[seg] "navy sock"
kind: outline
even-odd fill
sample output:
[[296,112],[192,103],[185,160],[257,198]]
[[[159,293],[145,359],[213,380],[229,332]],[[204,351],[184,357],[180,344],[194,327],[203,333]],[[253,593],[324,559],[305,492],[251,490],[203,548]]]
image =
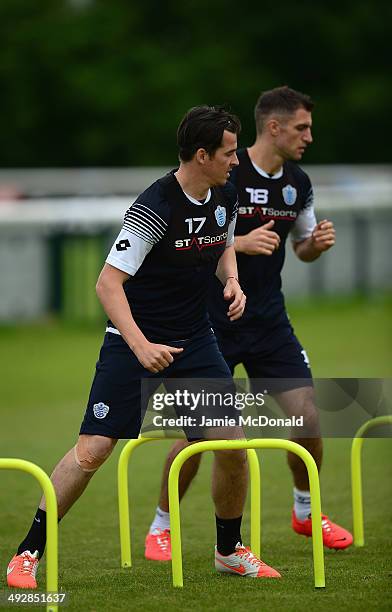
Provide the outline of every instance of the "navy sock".
[[226,556],[232,554],[235,550],[236,546],[238,542],[242,543],[241,532],[241,528],[242,514],[240,517],[232,519],[222,519],[216,516],[217,544],[217,549],[220,554]]

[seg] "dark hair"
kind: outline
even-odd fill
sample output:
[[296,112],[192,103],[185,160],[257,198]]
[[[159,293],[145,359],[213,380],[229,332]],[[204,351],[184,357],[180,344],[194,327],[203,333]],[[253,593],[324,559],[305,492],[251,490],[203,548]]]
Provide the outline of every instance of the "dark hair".
[[261,133],[266,119],[273,113],[287,115],[291,115],[296,112],[299,108],[303,108],[308,111],[312,111],[314,104],[309,96],[298,91],[292,89],[287,86],[282,86],[262,93],[257,102],[255,108],[255,120],[257,133]]
[[204,148],[210,156],[221,146],[223,135],[225,130],[238,135],[241,130],[240,120],[234,115],[230,113],[222,107],[202,105],[190,109],[183,118],[177,130],[177,142],[179,149],[179,156],[180,160],[186,162],[191,160],[199,148]]

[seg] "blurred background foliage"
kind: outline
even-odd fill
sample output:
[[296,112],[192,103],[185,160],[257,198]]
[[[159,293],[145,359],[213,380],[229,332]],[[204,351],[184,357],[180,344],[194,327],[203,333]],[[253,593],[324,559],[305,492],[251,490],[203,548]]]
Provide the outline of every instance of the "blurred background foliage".
[[306,163],[382,163],[390,161],[390,109],[392,105],[392,86],[389,67],[392,13],[392,4],[385,0],[373,2],[369,0],[288,1],[182,0],[155,1],[104,0],[0,0],[0,37],[2,49],[0,56],[0,105],[2,145],[0,149],[0,167],[171,165],[176,159],[175,129],[187,108],[201,103],[228,104],[243,122],[242,144],[249,144],[254,136],[252,108],[260,92],[285,83],[310,94],[317,104],[314,114],[314,133],[316,144],[307,152]]

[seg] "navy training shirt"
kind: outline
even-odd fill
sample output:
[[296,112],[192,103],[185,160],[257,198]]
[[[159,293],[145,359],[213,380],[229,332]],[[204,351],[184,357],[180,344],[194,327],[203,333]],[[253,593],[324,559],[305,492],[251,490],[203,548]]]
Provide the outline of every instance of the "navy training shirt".
[[[165,342],[185,339],[208,332],[210,324],[207,312],[207,293],[219,259],[226,247],[232,244],[237,207],[237,196],[235,188],[229,182],[223,187],[211,187],[203,204],[184,193],[173,172],[155,182],[141,194],[126,212],[123,227],[105,262],[131,275],[124,285],[124,290],[136,323],[150,341]],[[118,333],[109,320],[107,330]],[[222,293],[222,284],[218,281]]]
[[227,316],[228,307],[215,279],[209,298],[208,306],[211,320],[214,327],[221,330],[248,329],[258,329],[263,326],[269,327],[285,315],[284,298],[281,289],[281,272],[285,257],[285,242],[290,231],[294,240],[301,241],[310,236],[316,224],[313,206],[313,191],[309,177],[295,162],[286,161],[280,172],[271,177],[253,164],[246,149],[240,149],[237,154],[240,164],[232,172],[230,181],[237,187],[239,204],[235,235],[244,235],[272,220],[276,221],[271,229],[279,234],[281,240],[279,248],[271,255],[248,255],[236,252],[240,285],[248,298],[243,316],[232,323]]

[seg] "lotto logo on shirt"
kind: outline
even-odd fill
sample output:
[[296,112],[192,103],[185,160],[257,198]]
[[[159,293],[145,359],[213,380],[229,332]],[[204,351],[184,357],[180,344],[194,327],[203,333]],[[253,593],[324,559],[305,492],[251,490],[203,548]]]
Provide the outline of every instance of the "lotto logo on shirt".
[[116,243],[116,250],[119,251],[124,251],[131,247],[131,245],[128,239],[123,239]]

